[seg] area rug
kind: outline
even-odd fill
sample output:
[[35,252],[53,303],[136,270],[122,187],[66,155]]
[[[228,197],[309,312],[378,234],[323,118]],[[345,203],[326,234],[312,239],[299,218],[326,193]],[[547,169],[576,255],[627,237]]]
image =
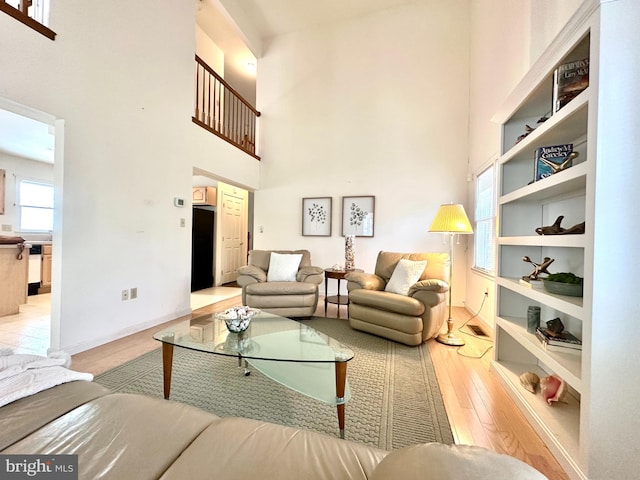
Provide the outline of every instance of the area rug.
[[[426,345],[410,347],[351,329],[347,321],[333,318],[314,317],[302,322],[342,342],[355,352],[355,358],[348,363],[348,380],[353,395],[346,406],[346,439],[389,450],[426,442],[453,443],[453,437],[437,382],[433,365]],[[221,416],[241,416],[296,427],[304,428],[332,435],[338,435],[336,408],[307,397],[277,383],[253,369],[250,376],[244,377],[235,359],[177,348],[174,352],[171,399],[198,407]],[[160,348],[97,376],[95,381],[116,392],[138,393],[162,398],[163,382],[161,349]]]

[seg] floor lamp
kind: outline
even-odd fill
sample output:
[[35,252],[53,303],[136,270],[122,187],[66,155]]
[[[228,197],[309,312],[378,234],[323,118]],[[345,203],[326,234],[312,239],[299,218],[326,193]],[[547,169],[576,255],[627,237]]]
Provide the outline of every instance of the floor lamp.
[[439,334],[436,338],[437,342],[452,346],[462,346],[466,343],[453,333],[452,307],[453,266],[454,239],[454,235],[459,234],[472,234],[473,230],[462,204],[447,204],[441,205],[433,221],[429,230],[431,232],[440,232],[449,234],[450,240],[449,290],[449,314],[447,322],[448,329],[446,334]]

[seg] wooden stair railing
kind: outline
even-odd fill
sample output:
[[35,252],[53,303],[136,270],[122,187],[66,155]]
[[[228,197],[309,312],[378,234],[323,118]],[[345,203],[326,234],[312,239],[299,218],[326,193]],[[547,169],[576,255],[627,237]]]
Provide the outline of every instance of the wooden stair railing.
[[[33,0],[15,0],[11,1],[5,0],[0,0],[0,10],[29,27],[50,39],[55,40],[56,33],[49,28],[44,24],[45,20],[45,8],[48,4],[49,0],[35,0],[36,6]],[[31,6],[31,12],[29,10]]]
[[191,120],[195,123],[259,160],[261,159],[256,153],[256,122],[261,113],[252,106],[207,64],[197,55],[195,55],[196,69],[195,113]]

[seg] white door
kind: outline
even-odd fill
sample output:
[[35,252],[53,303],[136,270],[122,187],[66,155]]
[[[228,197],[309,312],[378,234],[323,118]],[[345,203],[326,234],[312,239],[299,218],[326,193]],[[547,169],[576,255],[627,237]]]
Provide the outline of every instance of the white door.
[[228,185],[219,184],[220,200],[219,206],[220,234],[220,268],[221,275],[217,285],[231,282],[237,279],[239,267],[246,264],[247,248],[247,224],[248,192],[239,188]]

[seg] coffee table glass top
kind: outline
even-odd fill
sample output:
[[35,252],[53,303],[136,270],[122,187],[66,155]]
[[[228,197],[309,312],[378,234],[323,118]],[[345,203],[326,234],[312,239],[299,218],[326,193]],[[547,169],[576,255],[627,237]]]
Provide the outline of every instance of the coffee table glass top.
[[334,405],[347,402],[351,396],[350,389],[347,382],[344,398],[337,399],[335,393],[335,364],[349,361],[354,357],[354,353],[349,347],[301,322],[260,311],[254,316],[248,329],[240,334],[228,332],[224,321],[209,315],[192,319],[155,333],[153,338],[164,343],[197,351],[238,358],[245,360],[262,373],[275,381],[312,398]]

